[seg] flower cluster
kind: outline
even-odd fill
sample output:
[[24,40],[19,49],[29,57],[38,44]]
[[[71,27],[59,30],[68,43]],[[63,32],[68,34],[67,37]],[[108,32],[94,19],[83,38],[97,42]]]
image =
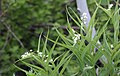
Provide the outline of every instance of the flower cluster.
[[37,50],[38,56],[42,57],[43,55],[43,53],[38,51]]
[[22,60],[23,59],[31,57],[32,53],[26,52],[22,55],[21,56]]
[[[21,56],[22,59],[28,58],[32,56],[33,56],[32,50],[29,51],[31,52],[26,52],[22,55]],[[37,51],[37,55],[42,58],[42,57],[46,58],[44,60],[44,62],[47,62],[48,55],[46,55],[41,52]],[[54,59],[50,59],[49,62],[52,62],[53,60]]]
[[82,13],[81,18],[81,20],[83,21],[83,25],[84,24],[88,23],[86,21],[88,17],[87,18],[87,13]]
[[80,38],[81,35],[80,34],[76,34],[74,30],[72,28],[72,30],[74,34],[74,36],[72,37],[74,44],[72,45],[75,45]]
[[[38,55],[38,56],[46,58],[48,58],[48,55],[46,55],[41,52],[37,51]],[[54,59],[50,59],[49,62],[52,62],[53,60]],[[47,59],[45,59],[44,62],[47,62]]]

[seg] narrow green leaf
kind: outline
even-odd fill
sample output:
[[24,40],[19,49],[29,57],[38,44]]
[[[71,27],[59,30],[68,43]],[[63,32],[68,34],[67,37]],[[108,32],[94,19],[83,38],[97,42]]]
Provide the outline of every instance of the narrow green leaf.
[[60,72],[59,76],[63,76],[62,75],[69,63],[73,55],[74,54],[71,54],[69,59],[67,60],[62,69]]
[[39,37],[38,46],[38,47],[37,51],[40,51],[40,46],[41,38],[42,32]]
[[21,61],[22,63],[29,67],[31,67],[35,68],[39,70],[39,72],[43,73],[47,75],[47,74],[44,69],[34,65],[23,61]]
[[106,9],[101,6],[95,1],[95,2],[97,6],[98,7],[104,11],[111,19],[112,17],[111,11],[110,11]]
[[[68,57],[66,56],[70,53],[68,52],[70,51],[66,52],[64,56],[62,58],[60,62],[54,69],[51,73],[50,76],[54,76],[53,75],[57,76],[59,68],[71,57],[69,55]],[[66,59],[66,57],[67,57],[67,58]]]
[[74,20],[76,19],[74,18],[73,17],[68,10],[68,8],[66,8],[66,10],[71,19],[80,27],[80,23],[79,25],[78,21]]
[[15,67],[24,72],[27,74],[29,72],[25,70],[15,65],[14,64]]

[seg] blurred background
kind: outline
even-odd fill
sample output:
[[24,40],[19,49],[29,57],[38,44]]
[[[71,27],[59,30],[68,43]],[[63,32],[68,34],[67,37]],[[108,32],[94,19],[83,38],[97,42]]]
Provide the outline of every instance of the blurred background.
[[[74,0],[0,0],[0,76],[11,76],[17,71],[15,67],[12,65],[14,64],[16,60],[20,59],[21,55],[25,52],[31,50],[35,51],[37,50],[38,40],[40,33],[43,32],[43,34],[41,35],[45,36],[49,28],[50,31],[49,38],[55,40],[58,35],[54,29],[54,26],[59,28],[59,29],[63,34],[66,31],[65,26],[67,26],[66,13],[66,6],[69,7],[70,7],[77,13],[78,13],[76,9],[76,1]],[[106,14],[101,10],[99,10],[99,11],[97,14],[98,23],[96,25],[96,29],[106,22],[108,18]],[[94,0],[87,0],[88,5],[91,16],[96,8],[96,4],[95,6]],[[115,5],[115,4],[114,0],[102,0],[101,5],[106,8],[107,8],[108,1],[109,1]],[[60,47],[59,46],[56,50],[55,54],[60,54],[64,48]],[[113,34],[111,33],[113,26],[110,25],[110,27],[108,31],[108,35],[113,36]],[[69,19],[71,22],[71,26],[75,27],[77,28],[71,19],[69,17]],[[49,44],[48,47],[50,47],[52,43],[47,43]],[[100,0],[96,0],[98,1]],[[104,14],[101,14],[102,13]],[[42,44],[41,45],[42,47]]]

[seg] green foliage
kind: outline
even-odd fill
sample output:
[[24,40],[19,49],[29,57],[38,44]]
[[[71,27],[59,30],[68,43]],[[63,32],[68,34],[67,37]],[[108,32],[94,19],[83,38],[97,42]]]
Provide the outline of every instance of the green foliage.
[[[83,31],[86,32],[86,36],[85,37],[81,31],[80,35],[81,33],[81,39],[77,41],[76,45],[74,47],[73,44],[75,42],[70,42],[72,41],[68,39],[57,30],[58,33],[61,38],[63,39],[64,43],[59,43],[59,45],[60,45],[67,48],[72,51],[75,56],[76,56],[79,61],[80,69],[79,69],[81,74],[79,75],[86,76],[96,76],[95,72],[96,72],[94,67],[95,67],[96,64],[95,64],[98,59],[101,59],[102,61],[103,64],[104,62],[104,67],[99,67],[100,69],[99,73],[98,74],[98,75],[103,76],[103,75],[108,76],[108,75],[112,76],[116,76],[117,74],[118,72],[119,74],[119,69],[116,68],[119,68],[119,63],[117,66],[113,63],[115,62],[112,55],[114,53],[112,53],[114,49],[109,46],[112,44],[116,47],[115,45],[119,45],[120,44],[118,38],[118,34],[115,35],[116,31],[120,31],[116,29],[119,28],[119,20],[112,24],[118,26],[113,28],[117,30],[114,31],[114,34],[115,38],[111,38],[115,40],[114,41],[109,43],[108,42],[107,38],[105,32],[106,34],[106,29],[110,28],[109,27],[108,24],[110,20],[114,19],[115,21],[114,17],[117,18],[119,18],[117,17],[119,16],[115,17],[116,13],[118,13],[118,11],[116,11],[116,9],[119,10],[117,7],[119,6],[117,4],[116,6],[113,13],[111,14],[107,11],[109,10],[102,7],[98,4],[96,5],[98,6],[92,17],[90,22],[89,27],[87,30],[85,27],[85,31],[83,29],[79,29]],[[94,22],[96,22],[95,18],[96,18],[95,16],[96,12],[98,9],[98,8],[102,9],[107,15],[108,13],[109,18],[105,24],[101,26],[103,27],[102,28],[98,30],[96,36],[92,39],[91,40],[92,33],[89,32],[92,30],[94,24],[97,24]],[[99,47],[97,41],[99,40],[103,33],[103,41],[101,45],[100,43]],[[81,23],[78,23],[75,19],[73,20],[77,25],[82,27]],[[95,55],[91,53],[94,53],[94,48],[96,48],[97,46],[98,50]],[[84,43],[86,39],[89,43],[90,44],[86,45]],[[117,57],[119,58],[114,57],[116,61],[116,58],[118,63],[119,61],[120,56]],[[68,31],[71,36],[72,37],[74,36],[71,34],[75,32],[69,31]],[[105,59],[104,59],[100,57],[105,56]],[[69,13],[68,11],[68,15],[71,17],[72,17]],[[71,26],[70,28],[69,26],[69,30],[72,30]],[[115,51],[119,52],[120,50],[118,49]],[[118,24],[117,25],[114,23],[118,22]],[[107,63],[106,61],[107,58]],[[87,71],[86,69],[87,67]]]
[[[51,49],[48,49],[47,46],[47,42],[48,36],[47,36],[43,47],[41,51],[40,48],[40,43],[41,37],[39,40],[37,54],[32,52],[31,55],[29,52],[30,56],[31,57],[23,57],[21,61],[21,59],[16,62],[17,64],[17,62],[21,62],[27,66],[31,68],[30,71],[25,71],[27,70],[22,69],[15,65],[15,67],[16,67],[21,70],[25,72],[27,76],[54,76],[52,75],[56,76],[60,75],[61,76],[66,68],[70,60],[73,55],[68,53],[70,52],[68,51],[69,52],[65,52],[59,56],[53,59],[54,55],[53,57],[53,53],[55,49],[56,44],[58,40],[58,38],[56,39],[55,44],[54,43]],[[39,65],[42,67],[39,67],[24,61],[22,61],[28,58],[30,58],[30,63],[31,62],[32,62],[31,60],[34,60],[34,63]],[[60,72],[60,67],[62,67],[61,71]],[[57,65],[56,63],[57,61]]]
[[[119,65],[120,61],[120,55],[119,57],[120,51],[120,39],[119,29],[120,29],[119,25],[120,17],[119,13],[118,2],[116,2],[117,4],[112,0],[88,0],[88,4],[92,17],[91,22],[90,20],[89,28],[86,28],[83,24],[82,26],[82,22],[79,18],[74,9],[76,9],[74,3],[70,3],[69,4],[67,0],[35,0],[37,1],[31,0],[2,0],[2,16],[0,16],[0,56],[1,54],[0,63],[0,73],[4,76],[8,75],[12,76],[13,73],[17,71],[15,67],[16,67],[24,72],[29,76],[47,76],[49,75],[54,76],[52,75],[59,76],[96,76],[96,71],[95,69],[96,63],[99,59],[103,63],[104,67],[98,67],[99,70],[98,73],[99,76],[108,76],[110,73],[110,76],[117,76],[117,73],[118,75],[120,69]],[[49,37],[49,39],[47,35],[46,40],[42,37],[46,35],[46,27],[48,27],[48,25],[57,26],[52,28],[57,31],[57,33],[53,30],[50,29]],[[67,23],[67,35],[62,33],[64,31],[58,28],[62,25],[66,25]],[[25,52],[26,52],[32,56],[24,59],[20,59],[20,55],[24,56],[25,55],[21,55]],[[94,26],[97,30],[96,36],[92,39],[92,30],[91,30]],[[21,66],[17,65],[18,64],[22,64],[29,67],[31,69],[28,71],[26,70],[21,68]],[[72,28],[71,24],[77,25],[80,30],[74,32]],[[67,20],[66,22],[65,5],[67,4],[73,7],[67,9]],[[38,50],[37,47],[38,37],[41,32],[43,32],[38,46]],[[108,8],[110,3],[114,3],[115,4],[112,8],[108,10]],[[27,51],[31,49],[35,50],[34,51],[29,53]],[[98,50],[95,54],[94,52],[94,48],[97,48]],[[87,46],[84,42],[86,41],[90,43]],[[46,56],[37,55],[39,54],[39,52]],[[59,34],[60,38],[55,39]],[[97,43],[98,40],[100,40],[101,44]],[[16,61],[15,66],[11,65]],[[37,64],[38,64],[43,67],[38,67]],[[53,61],[49,62],[50,59],[53,59]],[[76,42],[72,39],[76,39],[77,38]],[[86,33],[86,35],[83,34]]]
[[[51,27],[55,23],[59,24],[64,25],[66,24],[66,20],[64,12],[65,12],[65,8],[64,10],[65,5],[69,2],[66,0],[60,0],[62,1],[57,0],[53,1],[54,0],[36,0],[38,1],[30,0],[1,0],[2,2],[2,14],[0,17],[0,56],[1,54],[0,63],[0,75],[2,72],[2,76],[10,74],[9,75],[11,76],[14,71],[14,69],[12,65],[17,59],[19,59],[21,54],[25,53],[24,52],[29,50],[32,49],[36,50],[37,46],[37,39],[41,31],[42,32],[43,30],[43,35],[45,35],[47,30],[49,26]],[[57,34],[53,32],[55,31],[53,30],[51,31],[50,32],[51,36],[54,40],[56,39],[52,36],[57,36]],[[50,43],[48,47],[52,46],[51,45]],[[10,64],[12,64],[11,65],[7,65]],[[10,67],[9,69],[7,68]]]
[[[95,66],[97,66],[98,72],[97,71],[97,76],[119,76],[120,70],[120,65],[119,67],[120,59],[120,55],[119,57],[120,51],[120,41],[118,37],[119,35],[119,20],[114,20],[119,16],[118,11],[119,10],[118,5],[116,5],[114,10],[112,13],[98,4],[99,3],[95,2],[97,6],[97,7],[90,21],[88,28],[84,27],[82,26],[84,26],[81,20],[78,16],[71,8],[67,8],[67,17],[68,27],[67,29],[68,35],[66,35],[60,32],[59,29],[55,28],[55,29],[59,36],[55,41],[47,37],[49,36],[47,34],[46,39],[44,43],[43,50],[40,51],[44,54],[45,54],[45,56],[42,56],[40,59],[39,56],[32,54],[31,56],[32,58],[28,57],[31,59],[33,58],[35,60],[41,65],[44,67],[38,67],[33,64],[27,63],[26,63],[27,61],[24,62],[24,60],[19,60],[19,61],[33,69],[31,72],[30,70],[30,72],[20,68],[19,67],[15,65],[17,68],[23,71],[27,74],[27,76],[50,76],[96,76],[96,71]],[[96,20],[97,13],[100,8],[108,17],[107,21],[99,28],[98,29],[96,34],[93,39],[92,37],[92,29],[95,27],[97,19]],[[60,46],[66,48],[63,53],[59,56],[56,57],[53,55],[55,50],[56,46]],[[115,31],[110,33],[113,33],[114,37],[109,36],[109,34],[107,34],[107,30],[109,30],[109,24],[112,19],[111,25],[112,24],[113,24]],[[76,31],[71,27],[69,19],[68,18],[70,17],[80,29],[79,31]],[[50,50],[47,47],[47,42],[48,40],[54,43]],[[99,59],[102,62],[103,66],[104,67],[100,67],[100,65],[96,64]],[[53,61],[51,63],[52,69],[49,65],[50,62],[49,61],[52,57]],[[101,43],[98,43],[98,40],[102,38],[100,37],[103,36],[102,39]],[[114,41],[109,42],[109,40],[107,37],[111,38]],[[73,17],[69,11],[70,11],[74,14],[76,18]],[[38,50],[39,51],[40,44],[40,40],[39,39]],[[85,41],[89,42],[87,43],[89,44],[85,44]],[[95,48],[99,49],[95,52]],[[55,61],[59,61],[56,65]],[[46,56],[46,52],[48,56],[46,59]],[[76,65],[79,68],[75,68]],[[60,39],[63,41],[58,41]],[[47,59],[47,62],[44,61]],[[77,70],[78,71],[73,71],[73,70]],[[69,65],[74,64],[71,66]],[[86,33],[86,35],[83,34]],[[59,68],[63,67],[62,68],[62,69]]]

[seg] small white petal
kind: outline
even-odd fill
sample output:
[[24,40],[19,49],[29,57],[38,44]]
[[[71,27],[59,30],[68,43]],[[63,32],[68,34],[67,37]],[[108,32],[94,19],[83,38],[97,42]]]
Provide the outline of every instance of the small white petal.
[[30,53],[31,52],[34,50],[30,49]]
[[87,14],[88,13],[83,13],[82,16],[86,16]]
[[46,62],[47,62],[47,60],[43,61]]
[[48,57],[48,55],[45,56]]
[[22,55],[21,56],[22,59],[27,58],[31,56],[31,53],[26,52]]
[[111,9],[113,6],[113,4],[110,4],[108,7],[108,9]]
[[85,25],[87,22],[84,22]]
[[111,48],[115,48],[113,47],[115,46],[111,45],[110,44]]

